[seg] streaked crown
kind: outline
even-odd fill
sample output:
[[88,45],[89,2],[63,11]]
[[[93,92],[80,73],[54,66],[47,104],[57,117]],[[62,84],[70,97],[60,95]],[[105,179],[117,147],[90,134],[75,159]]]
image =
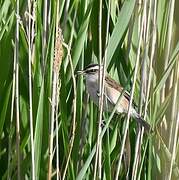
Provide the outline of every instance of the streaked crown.
[[98,72],[100,67],[99,64],[90,64],[84,68],[83,72],[89,74],[94,74]]

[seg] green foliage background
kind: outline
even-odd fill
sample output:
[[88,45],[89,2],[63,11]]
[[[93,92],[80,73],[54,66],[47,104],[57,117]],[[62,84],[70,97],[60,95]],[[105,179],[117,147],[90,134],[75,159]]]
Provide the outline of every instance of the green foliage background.
[[[179,14],[177,10],[179,2],[174,0],[169,1],[165,0],[119,0],[104,1],[90,0],[58,0],[54,1],[30,0],[26,1],[20,0],[0,0],[0,168],[0,179],[46,179],[48,174],[48,179],[126,179],[179,179],[179,60],[178,56],[179,48]],[[141,135],[134,121],[130,121],[130,127],[126,126],[127,116],[114,116],[109,124],[110,114],[105,114],[105,123],[102,129],[102,137],[101,142],[97,167],[95,167],[96,151],[95,147],[98,137],[99,112],[97,107],[92,103],[87,94],[82,77],[76,76],[76,71],[93,62],[105,63],[107,70],[112,77],[130,91],[135,83],[134,99],[138,105],[139,111],[151,125],[154,131],[153,133]],[[57,98],[56,120],[53,122],[53,101],[52,94],[55,73],[53,68],[54,54],[57,27],[61,28],[63,36],[63,48],[64,54],[58,78],[59,86]],[[124,151],[124,156],[120,167],[120,154],[123,154],[122,145],[125,140],[125,129],[129,130],[127,142],[130,147],[126,145]],[[54,130],[51,134],[53,138],[53,153],[49,155],[50,143],[50,123],[54,124]],[[49,171],[50,157],[52,157],[52,172]],[[93,176],[97,172],[96,178]]]

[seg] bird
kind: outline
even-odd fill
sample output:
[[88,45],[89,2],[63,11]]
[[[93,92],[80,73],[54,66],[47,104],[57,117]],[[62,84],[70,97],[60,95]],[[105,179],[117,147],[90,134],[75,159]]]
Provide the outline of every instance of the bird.
[[[108,75],[108,73],[105,73],[104,84],[104,94],[103,107],[104,111],[106,111],[111,112],[114,108],[117,102],[119,97],[121,96],[121,98],[117,106],[116,111],[117,114],[126,113],[128,112],[128,110],[130,99],[130,95],[128,91],[124,90],[124,88],[117,82]],[[86,82],[86,87],[90,97],[97,106],[98,106],[99,102],[99,70],[103,71],[103,66],[102,64],[101,69],[99,64],[90,64],[87,66],[82,70],[78,71],[78,75],[84,75]],[[150,125],[142,118],[136,110],[136,106],[134,102],[132,104],[130,115],[141,125],[142,125],[147,132],[151,129]]]

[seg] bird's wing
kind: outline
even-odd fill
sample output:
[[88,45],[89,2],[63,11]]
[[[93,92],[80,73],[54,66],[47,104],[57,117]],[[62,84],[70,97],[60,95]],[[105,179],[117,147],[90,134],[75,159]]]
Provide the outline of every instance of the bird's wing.
[[[124,96],[129,102],[130,100],[130,93],[127,91],[124,92]],[[137,106],[135,102],[134,103],[134,99],[132,103],[132,104],[135,109]]]
[[[116,89],[119,93],[119,94],[117,97],[118,100],[119,95],[120,95],[120,92],[121,94],[124,88],[113,79],[109,76],[106,76],[105,80],[108,82],[108,86],[111,88]],[[130,99],[130,93],[128,91],[124,91],[123,95],[128,101],[129,103]],[[134,107],[138,107],[137,106],[134,101],[132,103]],[[117,101],[117,99],[114,103],[113,101],[113,104],[116,104]],[[108,95],[108,92],[107,93]]]

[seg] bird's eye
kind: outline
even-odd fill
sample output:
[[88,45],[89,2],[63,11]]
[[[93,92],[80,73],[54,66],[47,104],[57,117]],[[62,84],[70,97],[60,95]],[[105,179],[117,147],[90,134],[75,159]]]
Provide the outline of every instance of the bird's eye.
[[86,73],[94,73],[98,71],[95,69],[90,69],[92,70],[87,70]]

